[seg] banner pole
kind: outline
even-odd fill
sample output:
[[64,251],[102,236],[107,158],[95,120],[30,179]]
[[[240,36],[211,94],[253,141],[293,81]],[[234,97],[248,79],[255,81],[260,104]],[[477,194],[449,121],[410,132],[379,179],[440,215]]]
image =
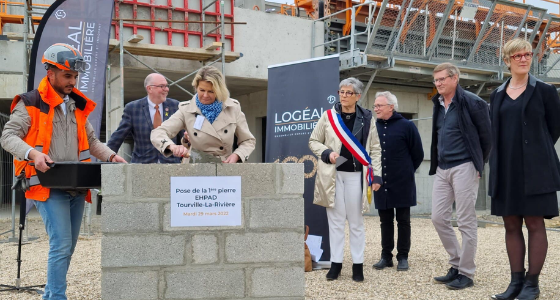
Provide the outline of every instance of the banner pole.
[[221,20],[221,29],[220,27],[221,35],[221,40],[222,44],[221,51],[222,71],[225,80],[225,36],[224,19],[225,13],[224,0],[220,0]]
[[23,86],[23,93],[27,93],[27,79],[28,73],[27,75],[29,57],[28,56],[28,38],[29,26],[28,21],[29,17],[29,13],[27,5],[24,9],[24,16],[23,43],[24,48],[23,59],[23,73],[22,71],[23,76],[22,80]]
[[106,70],[106,93],[105,97],[106,101],[105,105],[106,115],[106,129],[105,127],[106,133],[105,140],[106,144],[109,140],[111,135],[111,109],[112,105],[111,92],[111,70],[110,57],[107,58],[108,62]]
[[123,24],[123,22],[122,18],[119,22],[119,37],[120,43],[119,41],[120,51],[119,53],[120,57],[120,80],[121,84],[120,93],[120,108],[124,110],[124,47],[123,42],[124,44]]

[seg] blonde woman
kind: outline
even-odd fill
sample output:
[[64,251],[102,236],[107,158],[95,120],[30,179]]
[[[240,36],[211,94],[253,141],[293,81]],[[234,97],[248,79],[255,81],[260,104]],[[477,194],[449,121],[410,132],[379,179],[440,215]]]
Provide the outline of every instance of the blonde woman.
[[[229,163],[246,162],[255,147],[255,139],[249,130],[245,116],[237,100],[229,98],[229,92],[226,86],[223,74],[216,67],[208,66],[200,69],[196,75],[192,83],[196,93],[192,100],[181,103],[178,111],[174,114],[159,127],[153,130],[151,134],[151,142],[161,153],[168,157],[172,155],[179,157],[191,156],[193,162],[218,162]],[[170,139],[183,129],[186,131],[181,141],[182,145],[177,145]],[[234,151],[234,137],[237,137],[237,147]]]
[[[531,44],[523,39],[514,39],[505,44],[502,55],[504,61],[510,70],[512,77],[494,91],[490,97],[491,105],[492,137],[494,146],[490,158],[489,195],[491,196],[491,214],[503,217],[506,245],[511,271],[511,281],[505,293],[492,296],[493,299],[511,299],[528,300],[537,299],[540,293],[538,279],[546,257],[548,245],[544,219],[559,216],[557,193],[560,189],[560,164],[554,145],[560,136],[560,100],[556,88],[537,79],[529,73],[533,55]],[[528,270],[526,274],[524,266],[526,247],[522,229],[524,221],[528,231]]]
[[[381,149],[375,123],[370,110],[363,108],[357,104],[362,92],[363,84],[355,78],[348,78],[339,83],[340,102],[335,104],[333,108],[323,113],[310,137],[309,146],[316,156],[320,158],[315,182],[314,199],[314,204],[326,207],[329,227],[329,233],[331,256],[331,268],[326,276],[328,280],[336,280],[341,272],[343,259],[345,234],[345,224],[348,220],[350,235],[350,246],[353,263],[353,280],[359,282],[364,281],[363,268],[365,241],[365,232],[362,213],[369,211],[367,188],[372,187],[370,192],[377,191],[381,186]],[[346,130],[348,139],[342,138],[337,134],[342,130]],[[346,142],[350,138],[357,147],[347,147]],[[363,165],[363,157],[370,161],[368,166]],[[352,152],[364,155],[353,155]]]

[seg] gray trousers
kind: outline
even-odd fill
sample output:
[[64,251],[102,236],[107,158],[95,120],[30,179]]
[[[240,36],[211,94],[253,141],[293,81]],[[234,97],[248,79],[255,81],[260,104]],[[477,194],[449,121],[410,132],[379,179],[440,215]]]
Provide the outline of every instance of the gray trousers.
[[[434,179],[432,197],[432,221],[435,228],[438,233],[444,247],[450,256],[449,262],[453,267],[458,269],[459,273],[472,279],[475,272],[475,257],[477,246],[477,220],[475,207],[478,191],[479,181],[478,174],[472,162],[468,162],[446,170],[441,169],[438,167]],[[456,210],[458,227],[462,237],[462,246],[460,246],[456,235],[451,223],[453,202],[456,202]]]

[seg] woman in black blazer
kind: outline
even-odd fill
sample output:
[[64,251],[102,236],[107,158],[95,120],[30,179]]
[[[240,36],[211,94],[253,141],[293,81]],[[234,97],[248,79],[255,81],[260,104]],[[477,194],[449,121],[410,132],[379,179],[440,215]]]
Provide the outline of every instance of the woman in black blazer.
[[[511,271],[511,283],[503,294],[492,295],[492,299],[514,299],[525,300],[538,298],[539,294],[538,278],[545,260],[548,246],[544,218],[551,218],[559,215],[556,191],[560,190],[560,164],[554,146],[560,135],[560,100],[556,88],[541,81],[529,74],[533,54],[531,44],[522,39],[514,39],[505,44],[502,55],[505,63],[511,71],[512,77],[490,95],[493,147],[490,160],[489,194],[491,198],[491,210],[493,215],[502,216],[506,233],[506,245]],[[529,262],[527,275],[525,274],[524,261],[526,250],[525,242],[522,230],[523,221],[525,221],[529,237],[528,241]]]

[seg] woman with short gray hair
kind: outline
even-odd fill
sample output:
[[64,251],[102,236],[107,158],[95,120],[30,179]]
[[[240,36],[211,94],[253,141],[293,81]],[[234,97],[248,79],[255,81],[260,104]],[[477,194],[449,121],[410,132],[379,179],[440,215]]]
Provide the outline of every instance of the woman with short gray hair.
[[350,235],[350,246],[353,263],[353,274],[352,279],[359,282],[364,280],[363,273],[363,267],[365,244],[365,232],[362,213],[367,212],[369,208],[371,190],[377,191],[381,185],[381,174],[380,147],[375,124],[372,120],[372,112],[356,104],[362,94],[363,84],[355,78],[349,78],[341,81],[339,91],[340,101],[322,115],[310,137],[309,144],[310,149],[319,157],[314,194],[314,204],[326,207],[329,227],[329,233],[331,256],[331,268],[326,276],[328,281],[337,279],[341,271],[344,251],[345,235],[345,224],[348,220]]

